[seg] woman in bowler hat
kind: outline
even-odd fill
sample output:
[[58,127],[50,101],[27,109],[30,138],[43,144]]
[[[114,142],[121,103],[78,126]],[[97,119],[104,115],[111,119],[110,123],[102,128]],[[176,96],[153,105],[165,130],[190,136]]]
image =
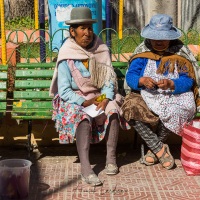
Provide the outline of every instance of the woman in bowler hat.
[[[125,129],[130,127],[120,115],[120,106],[122,102],[122,97],[117,92],[117,83],[116,76],[111,61],[108,48],[97,35],[94,34],[92,25],[97,21],[92,18],[92,14],[90,9],[86,7],[77,7],[72,9],[70,20],[66,21],[66,24],[70,25],[69,29],[70,37],[65,41],[60,50],[58,55],[57,64],[54,73],[50,90],[50,95],[54,96],[53,104],[54,108],[53,119],[56,123],[56,128],[59,134],[60,143],[65,144],[74,142],[76,138],[77,149],[81,165],[81,176],[83,181],[96,186],[102,184],[102,182],[95,173],[90,165],[89,156],[90,143],[97,143],[101,141],[105,138],[106,140],[107,151],[105,167],[105,173],[108,175],[114,175],[118,173],[118,167],[116,161],[116,148],[118,140],[119,128],[120,124]],[[96,106],[96,110],[104,112],[96,117],[92,117],[82,110],[85,108],[93,104]]]

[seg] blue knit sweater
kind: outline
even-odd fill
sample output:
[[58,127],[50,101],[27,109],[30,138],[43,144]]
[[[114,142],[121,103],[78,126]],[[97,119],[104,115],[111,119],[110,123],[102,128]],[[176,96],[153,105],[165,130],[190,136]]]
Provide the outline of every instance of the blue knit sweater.
[[[61,98],[65,101],[66,101],[70,103],[74,103],[80,105],[86,100],[81,96],[74,91],[79,89],[77,85],[72,76],[67,63],[65,60],[63,61],[59,63],[58,72],[58,93]],[[106,94],[106,98],[108,98],[112,100],[114,99],[114,85],[112,81],[110,79],[110,82],[109,86],[105,85],[101,88],[101,94]],[[79,70],[83,77],[90,77],[90,73],[85,67],[82,63],[82,62],[78,60],[74,60],[75,65]]]
[[[127,83],[130,88],[135,90],[139,90],[143,89],[143,87],[139,87],[139,80],[142,76],[143,78],[144,71],[148,61],[148,58],[135,58],[130,64],[128,71],[126,75],[126,79]],[[174,83],[175,88],[173,93],[171,94],[178,94],[190,91],[193,85],[194,80],[187,75],[187,73],[179,73],[179,78],[177,79],[171,79]],[[159,66],[160,61],[159,59],[156,63],[157,67]]]

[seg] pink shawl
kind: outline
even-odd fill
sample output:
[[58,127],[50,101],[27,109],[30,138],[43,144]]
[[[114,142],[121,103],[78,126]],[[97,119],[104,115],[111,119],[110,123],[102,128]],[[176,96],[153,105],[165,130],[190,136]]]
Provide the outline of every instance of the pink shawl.
[[95,35],[94,45],[89,49],[84,49],[77,44],[72,38],[68,38],[62,46],[59,51],[57,62],[54,72],[50,88],[49,94],[50,96],[54,96],[58,91],[57,81],[58,71],[58,65],[60,61],[65,60],[74,60],[72,59],[80,60],[89,59],[89,70],[91,74],[91,79],[94,85],[98,88],[100,88],[105,84],[109,83],[110,80],[112,80],[116,86],[117,89],[117,86],[116,75],[113,68],[109,53],[109,49],[108,48],[102,41],[102,40]]

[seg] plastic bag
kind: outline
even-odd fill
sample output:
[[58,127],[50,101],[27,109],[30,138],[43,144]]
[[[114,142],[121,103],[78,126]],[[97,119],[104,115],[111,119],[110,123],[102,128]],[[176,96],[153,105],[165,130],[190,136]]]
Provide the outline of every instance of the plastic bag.
[[189,123],[186,123],[183,128],[182,137],[181,156],[181,162],[184,169],[187,175],[195,176],[196,175],[200,175],[200,119],[195,119]]

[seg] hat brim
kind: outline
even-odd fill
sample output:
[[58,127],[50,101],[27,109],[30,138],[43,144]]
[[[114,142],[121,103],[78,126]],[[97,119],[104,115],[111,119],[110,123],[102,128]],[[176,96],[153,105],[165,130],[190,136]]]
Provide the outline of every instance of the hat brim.
[[97,22],[97,20],[93,19],[82,19],[78,20],[69,20],[64,22],[68,25],[77,24],[92,24]]
[[159,30],[161,31],[154,30],[148,25],[144,27],[141,32],[141,36],[148,39],[159,40],[174,40],[180,38],[182,34],[180,30],[179,30],[175,27],[173,26],[171,30],[166,31],[164,30]]

